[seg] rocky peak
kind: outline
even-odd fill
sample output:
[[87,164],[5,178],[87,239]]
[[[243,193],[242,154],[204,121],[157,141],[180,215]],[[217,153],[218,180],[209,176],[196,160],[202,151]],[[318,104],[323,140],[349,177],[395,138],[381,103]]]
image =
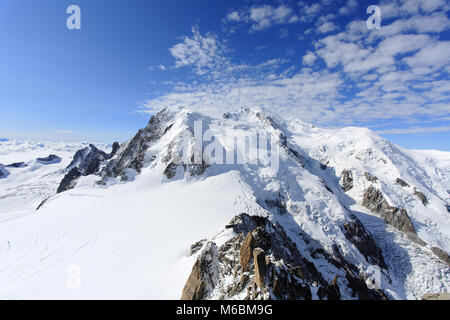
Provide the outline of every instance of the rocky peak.
[[100,166],[101,162],[105,161],[109,158],[107,154],[96,147],[92,143],[88,147],[78,150],[75,154],[71,162],[66,169],[67,172],[76,167],[77,167],[79,171],[82,175],[88,175],[98,173]]
[[140,129],[135,136],[121,147],[116,153],[113,158],[104,168],[100,173],[103,181],[109,178],[114,178],[119,177],[123,180],[128,180],[127,170],[131,169],[140,174],[142,168],[147,164],[145,157],[146,152],[152,143],[156,142],[160,138],[171,128],[172,124],[170,121],[173,120],[173,115],[166,109],[164,109],[152,117],[144,129]]
[[112,152],[108,154],[101,150],[96,147],[95,145],[91,144],[88,147],[78,150],[75,154],[70,164],[66,167],[65,171],[67,172],[61,182],[57,190],[57,194],[71,189],[75,187],[78,180],[81,176],[87,176],[93,174],[98,174],[103,163],[113,157],[114,155],[120,147],[116,141],[113,145]]
[[[233,237],[220,246],[210,241],[200,249],[196,250],[197,258],[182,294],[182,299],[298,299],[308,300],[313,299],[324,299],[333,300],[342,298],[337,276],[328,284],[312,262],[308,260],[286,233],[283,228],[264,217],[241,214],[232,219],[225,229],[232,229],[234,233]],[[343,260],[336,261],[322,249],[321,254],[344,270],[348,283],[349,288],[357,297],[369,299],[384,299],[385,295],[380,291],[369,289],[365,284],[364,280],[353,272],[358,269]]]

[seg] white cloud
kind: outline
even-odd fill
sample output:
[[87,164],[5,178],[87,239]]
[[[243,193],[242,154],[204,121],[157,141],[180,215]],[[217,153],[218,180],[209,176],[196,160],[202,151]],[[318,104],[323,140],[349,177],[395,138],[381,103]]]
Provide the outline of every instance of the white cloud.
[[299,17],[295,14],[293,10],[285,5],[282,4],[277,7],[270,5],[259,5],[253,6],[248,9],[244,9],[237,11],[233,11],[227,14],[225,21],[232,22],[242,22],[251,24],[250,31],[252,32],[264,30],[272,26],[276,25],[291,24],[299,22]]
[[341,15],[347,15],[355,11],[358,6],[358,2],[355,0],[347,0],[344,7],[341,7],[338,12]]
[[427,133],[448,132],[450,131],[450,126],[443,126],[439,127],[417,127],[403,128],[395,129],[397,128],[382,130],[375,131],[379,134],[410,134]]
[[411,57],[404,58],[403,60],[414,69],[419,69],[426,70],[426,74],[427,73],[435,72],[445,66],[448,66],[450,63],[450,41],[440,41],[431,43],[421,49],[418,53]]
[[303,57],[302,61],[304,65],[309,66],[313,65],[317,58],[317,57],[313,52],[309,51],[308,51],[306,55]]
[[385,0],[381,1],[380,5],[382,17],[386,18],[401,17],[415,15],[422,13],[430,13],[440,9],[448,10],[448,6],[445,0]]
[[[291,76],[267,73],[257,78],[248,78],[233,82],[226,82],[218,84],[209,83],[193,85],[182,91],[169,93],[158,98],[147,101],[146,106],[147,110],[154,111],[166,106],[173,107],[184,106],[211,112],[222,112],[226,110],[239,108],[243,106],[259,106],[263,108],[275,110],[289,114],[293,112],[303,116],[305,120],[313,121],[318,114],[322,114],[323,119],[327,119],[323,105],[329,106],[338,96],[338,90],[343,81],[337,75],[304,70]],[[328,115],[328,120],[334,117],[330,111]]]
[[328,33],[338,29],[338,27],[332,22],[326,22],[324,23],[319,25],[318,29],[317,27],[317,32],[322,33]]
[[242,20],[242,18],[239,12],[237,11],[233,11],[229,13],[228,13],[226,17],[228,19],[226,20],[238,22]]
[[[153,110],[168,106],[186,106],[197,109],[222,111],[255,105],[282,113],[297,115],[307,121],[323,124],[360,125],[371,121],[390,120],[414,122],[424,118],[448,117],[450,113],[448,106],[450,91],[450,80],[446,80],[450,71],[450,42],[439,39],[439,33],[450,28],[450,22],[445,12],[435,12],[433,8],[444,8],[439,1],[427,4],[420,2],[417,11],[403,1],[394,1],[400,5],[400,13],[394,12],[397,18],[383,25],[381,30],[369,30],[364,20],[350,22],[342,32],[332,35],[323,35],[314,41],[313,45],[302,58],[303,69],[287,60],[273,59],[254,65],[233,63],[224,42],[213,34],[201,35],[198,29],[194,28],[192,36],[183,38],[182,42],[170,49],[176,60],[176,67],[186,66],[191,67],[198,77],[197,82],[177,83],[173,89],[146,102],[146,110]],[[249,23],[252,31],[262,30],[271,26],[290,23],[291,19],[296,16],[294,11],[282,5],[278,7],[265,5],[228,13],[227,21],[238,23]],[[317,21],[311,27],[318,26],[317,32],[332,32],[338,27],[331,21],[337,17],[333,14],[319,16],[324,7],[305,4],[301,8]],[[324,61],[327,68],[317,71],[319,59]],[[395,130],[416,130],[414,127]],[[208,77],[214,77],[214,81],[208,81]]]
[[177,68],[187,66],[192,66],[195,70],[197,74],[202,75],[213,69],[217,71],[217,67],[221,65],[224,66],[228,64],[227,60],[222,57],[225,49],[224,45],[217,38],[214,34],[207,34],[206,36],[202,36],[197,26],[192,27],[192,37],[184,37],[182,42],[169,49],[171,55],[175,58],[176,62],[175,67]]
[[312,20],[319,15],[319,14],[323,7],[320,3],[317,3],[309,4],[305,2],[299,2],[300,11],[301,11],[300,19],[305,22],[311,21]]

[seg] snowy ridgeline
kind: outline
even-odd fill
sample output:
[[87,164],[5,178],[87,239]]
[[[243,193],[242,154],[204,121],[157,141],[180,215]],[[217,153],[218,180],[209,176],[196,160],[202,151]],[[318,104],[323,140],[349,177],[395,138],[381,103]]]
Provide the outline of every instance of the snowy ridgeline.
[[[131,139],[123,144],[101,145],[6,141],[0,143],[0,298],[122,298],[221,299],[419,299],[425,294],[449,292],[450,284],[448,253],[450,249],[450,153],[435,151],[414,151],[402,149],[363,128],[322,129],[297,120],[272,117],[253,107],[215,117],[183,109],[161,112]],[[248,145],[240,152],[238,140],[229,137],[248,137]],[[268,141],[268,148],[261,151],[262,137]]]

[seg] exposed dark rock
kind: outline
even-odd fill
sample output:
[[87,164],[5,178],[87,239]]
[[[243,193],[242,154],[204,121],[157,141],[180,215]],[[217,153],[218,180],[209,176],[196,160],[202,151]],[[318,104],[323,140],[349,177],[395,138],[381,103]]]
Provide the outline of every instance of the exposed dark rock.
[[304,167],[305,163],[305,159],[300,153],[295,150],[291,148],[287,148],[286,146],[286,148],[288,151],[294,158],[297,162],[299,164],[303,167]]
[[356,216],[352,215],[352,221],[344,224],[344,233],[347,239],[354,244],[359,251],[364,255],[366,259],[370,264],[374,264],[386,269],[387,267],[383,258],[381,250],[376,244],[369,232],[365,228]]
[[201,300],[206,297],[206,293],[215,287],[215,276],[218,272],[217,259],[218,254],[217,251],[217,247],[213,242],[209,242],[204,250],[195,263],[191,273],[184,287],[181,299],[184,300]]
[[410,185],[406,182],[403,180],[399,178],[397,178],[396,181],[397,184],[403,187],[410,187]]
[[226,119],[230,119],[231,115],[229,112],[227,112],[223,114],[223,118]]
[[109,159],[109,155],[95,147],[94,145],[90,144],[88,147],[78,150],[75,154],[71,162],[66,169],[66,174],[62,180],[57,190],[57,193],[63,192],[68,190],[74,188],[78,179],[82,176],[87,176],[93,174],[97,174],[100,170],[101,164]]
[[190,250],[190,255],[193,255],[199,251],[204,245],[207,241],[205,240],[201,240],[191,245]]
[[40,208],[42,208],[45,203],[51,198],[49,197],[48,197],[42,201],[41,202],[36,209],[37,212]]
[[[209,166],[206,162],[202,155],[200,160],[196,160],[194,153],[197,152],[201,153],[203,156],[203,153],[200,146],[197,147],[194,137],[191,131],[187,129],[186,135],[181,138],[177,137],[169,144],[168,153],[163,159],[163,162],[167,164],[164,173],[169,180],[176,176],[177,168],[182,168],[183,172],[187,175],[193,177],[197,176],[201,176]],[[179,150],[179,144],[183,145],[190,144],[192,145],[192,147],[189,154],[180,156],[182,155],[179,155],[187,150]]]
[[59,163],[61,160],[61,158],[56,155],[52,154],[49,155],[49,156],[41,158],[37,158],[36,160],[41,163],[46,164],[50,164]]
[[432,251],[435,255],[449,266],[450,266],[450,258],[449,254],[440,248],[436,247],[432,247]]
[[98,173],[100,168],[100,164],[108,159],[108,155],[104,152],[100,150],[91,143],[88,147],[78,150],[75,154],[71,162],[66,169],[69,171],[74,168],[77,167],[80,173],[85,176]]
[[364,175],[366,179],[370,182],[374,183],[378,181],[378,178],[377,177],[372,175],[368,172],[365,172]]
[[344,191],[348,191],[353,188],[353,181],[352,172],[349,170],[344,170],[341,174],[341,185]]
[[[319,287],[321,299],[341,299],[341,294],[337,278],[328,284],[312,263],[305,258],[297,247],[295,243],[291,241],[282,227],[274,224],[266,218],[244,214],[239,214],[225,228],[234,230],[235,236],[217,249],[217,255],[211,254],[211,250],[207,248],[201,251],[183,292],[184,298],[208,299],[214,290],[214,297],[221,299],[231,299],[245,295],[247,299],[303,299],[308,300],[312,299],[311,287]],[[349,266],[344,260],[341,264],[354,278],[353,269],[358,270],[355,266]],[[382,296],[375,292],[372,297],[379,300]],[[372,292],[371,289],[366,288],[367,292]],[[323,250],[323,256],[328,255]]]
[[265,284],[265,277],[266,261],[266,257],[264,251],[260,248],[256,248],[254,249],[253,250],[253,256],[255,272],[255,284],[260,288],[264,288]]
[[428,200],[426,196],[421,192],[415,188],[414,189],[414,195],[420,199],[424,206],[428,205]]
[[176,176],[177,168],[178,166],[176,165],[172,162],[170,162],[166,167],[163,172],[163,174],[168,178],[166,179],[171,179]]
[[111,152],[110,153],[108,156],[108,159],[110,159],[114,157],[117,152],[120,148],[120,145],[117,141],[113,143]]
[[0,179],[1,179],[5,178],[9,176],[9,172],[5,169],[4,165],[0,164]]
[[415,235],[416,233],[414,226],[405,209],[400,209],[394,206],[390,206],[384,197],[380,190],[377,189],[372,186],[366,189],[363,196],[362,205],[378,215],[382,218],[389,224],[408,235],[411,234]]
[[346,277],[348,282],[348,286],[352,289],[354,298],[358,296],[359,300],[388,300],[387,296],[386,296],[382,290],[374,288],[374,289],[368,287],[365,280],[362,278],[354,276],[347,272]]
[[323,186],[327,189],[327,191],[334,194],[334,193],[331,189],[322,178],[321,181],[321,182]]
[[340,290],[337,280],[338,278],[336,275],[335,277],[331,283],[325,287],[320,287],[317,294],[318,294],[319,298],[322,300],[326,298],[328,300],[340,300],[341,297]]
[[127,169],[132,169],[139,173],[145,164],[145,154],[151,143],[156,141],[163,136],[170,124],[170,117],[168,112],[165,108],[155,116],[152,116],[148,124],[144,129],[140,129],[136,135],[121,148],[102,170],[100,174],[104,180],[113,177],[119,177],[123,180],[128,180]]
[[28,165],[24,162],[14,162],[16,163],[12,163],[6,166],[6,167],[21,168],[25,167]]
[[60,184],[57,190],[57,194],[74,188],[78,179],[78,178],[82,176],[82,174],[78,169],[77,167],[74,167],[65,175]]
[[327,164],[323,163],[320,163],[320,166],[321,170],[326,170],[327,168],[328,162]]
[[249,265],[251,260],[253,256],[253,249],[254,249],[256,245],[256,241],[253,236],[251,232],[249,232],[244,239],[241,246],[240,253],[240,259],[241,271],[245,272],[249,270],[250,266]]
[[407,234],[408,239],[423,247],[427,245],[428,244],[424,241],[416,234],[408,233],[410,234]]
[[185,164],[183,167],[186,172],[191,176],[201,176],[209,166],[203,159],[202,162],[203,163],[196,164],[195,165],[194,160],[192,155],[191,162],[191,163],[187,165]]

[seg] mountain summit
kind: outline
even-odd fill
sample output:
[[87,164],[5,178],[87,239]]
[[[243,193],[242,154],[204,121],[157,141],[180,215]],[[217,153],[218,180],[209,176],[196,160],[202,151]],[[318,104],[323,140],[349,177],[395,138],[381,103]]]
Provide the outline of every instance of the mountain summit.
[[[246,108],[216,117],[181,108],[176,110],[164,109],[150,119],[149,123],[127,142],[114,145],[111,151],[90,145],[77,152],[74,156],[49,167],[31,163],[26,168],[13,168],[5,181],[14,181],[15,176],[25,175],[28,169],[54,170],[54,194],[45,198],[36,212],[0,223],[0,239],[5,245],[0,248],[0,297],[131,298],[236,299],[420,299],[423,295],[446,292],[450,287],[450,200],[449,190],[450,154],[436,151],[429,152],[404,150],[364,128],[322,129],[299,120],[270,115],[257,108]],[[66,290],[67,267],[79,272],[80,285],[74,290]],[[10,231],[21,226],[25,231],[20,234]]]

